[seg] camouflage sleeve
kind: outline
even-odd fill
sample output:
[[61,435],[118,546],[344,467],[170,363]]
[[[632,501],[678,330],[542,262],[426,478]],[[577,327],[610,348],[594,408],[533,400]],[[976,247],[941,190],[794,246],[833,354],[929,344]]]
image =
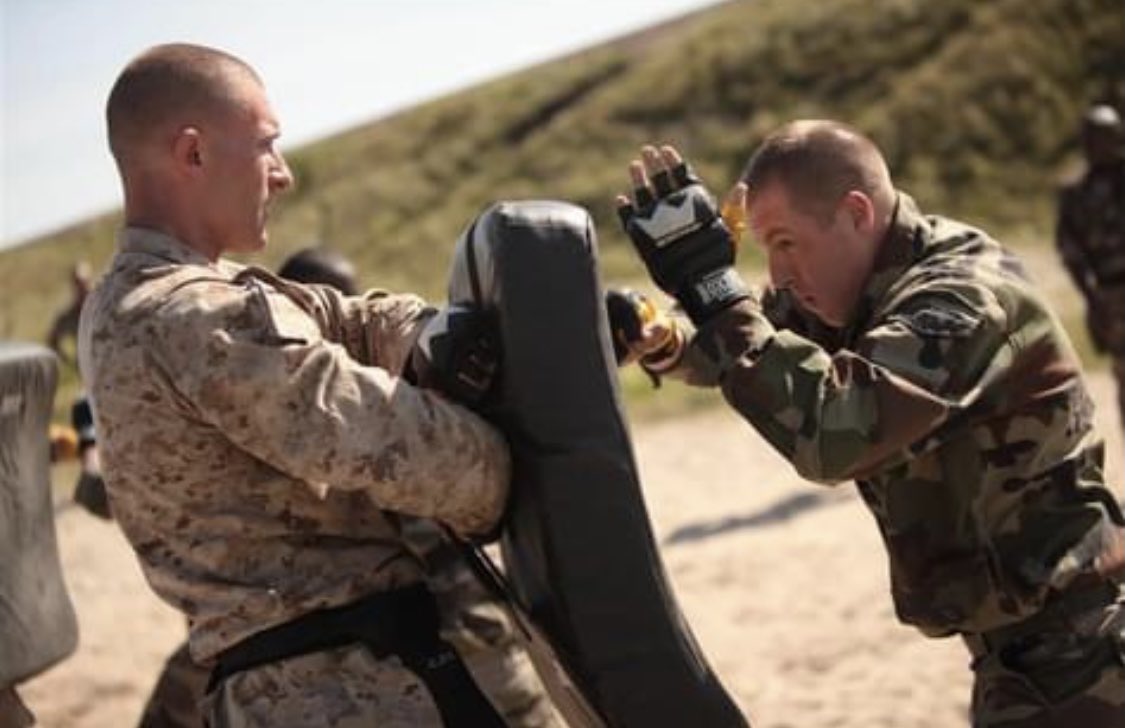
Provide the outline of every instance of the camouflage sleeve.
[[677,307],[664,312],[678,332],[678,340],[682,343],[681,347],[669,355],[659,351],[657,356],[642,357],[638,363],[648,374],[655,384],[667,378],[698,387],[714,387],[718,385],[718,370],[709,358],[702,355],[695,343],[695,327],[681,309]]
[[[839,333],[823,324],[802,309],[787,290],[768,287],[762,290],[751,288],[752,294],[759,302],[761,312],[772,329],[783,329],[815,340],[824,345],[836,337]],[[689,343],[674,368],[667,368],[653,374],[674,379],[691,386],[710,387],[718,386],[720,373],[713,358],[704,351],[700,344],[706,339],[697,337],[695,328],[681,311],[668,312]]]
[[982,287],[943,288],[930,286],[923,292],[904,298],[861,336],[853,348],[829,352],[823,346],[790,330],[777,329],[752,301],[725,312],[697,338],[719,371],[724,397],[807,479],[832,484],[913,458],[925,441],[954,413],[971,406],[1007,359],[999,355],[1005,340],[1005,313],[992,295]]
[[241,274],[243,278],[257,278],[278,289],[317,321],[325,338],[341,345],[360,363],[379,367],[396,374],[401,371],[422,325],[436,311],[417,296],[389,293],[376,289],[359,296],[346,296],[330,286],[297,283],[281,279],[262,269],[248,268]]
[[1068,187],[1061,190],[1058,200],[1058,215],[1055,232],[1055,243],[1065,268],[1080,291],[1088,297],[1093,294],[1096,288],[1091,262],[1086,250],[1082,216],[1077,208],[1076,191]]
[[841,332],[822,322],[814,315],[803,308],[788,289],[777,289],[770,287],[763,292],[760,300],[763,313],[775,329],[784,329],[813,340],[832,351],[837,348]]
[[[231,283],[204,281],[179,289],[153,323],[153,357],[188,414],[214,426],[237,446],[322,493],[328,488],[365,489],[382,508],[441,520],[462,533],[487,532],[500,517],[507,494],[510,469],[508,448],[499,433],[476,415],[429,392],[412,387],[383,368],[362,365],[322,331],[323,321],[315,320],[299,302],[252,276]],[[398,364],[403,356],[397,341],[417,307],[411,302],[398,309],[390,297],[376,301],[375,311],[387,314],[364,341],[371,360]],[[359,324],[341,323],[328,334]]]

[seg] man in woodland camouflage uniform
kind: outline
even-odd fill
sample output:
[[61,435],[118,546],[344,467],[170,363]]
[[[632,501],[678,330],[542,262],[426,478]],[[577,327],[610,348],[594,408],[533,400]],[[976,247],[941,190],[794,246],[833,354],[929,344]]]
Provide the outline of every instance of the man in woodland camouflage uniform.
[[92,398],[106,483],[115,515],[156,593],[188,616],[192,658],[214,667],[205,712],[212,726],[501,726],[502,721],[439,633],[436,606],[424,583],[424,567],[403,542],[397,512],[435,519],[463,535],[492,533],[505,507],[510,469],[507,445],[495,429],[457,401],[479,407],[495,372],[495,344],[485,319],[469,309],[435,311],[415,296],[379,293],[349,298],[327,287],[305,286],[223,260],[222,254],[263,248],[270,202],[293,183],[276,143],[280,130],[258,75],[240,59],[206,47],[178,44],[154,47],[131,62],[116,80],[107,105],[108,138],[124,184],[125,226],[108,272],[83,309],[79,339],[80,364]]
[[1113,357],[1113,370],[1117,383],[1120,410],[1125,423],[1125,145],[1121,119],[1117,111],[1108,105],[1097,105],[1088,110],[1083,120],[1082,139],[1087,168],[1082,177],[1060,190],[1056,242],[1064,264],[1086,300],[1086,320],[1091,339],[1097,350]]
[[648,370],[720,387],[727,401],[807,478],[829,485],[854,478],[885,539],[897,615],[930,637],[961,635],[972,655],[975,678],[971,717],[975,726],[1100,728],[1125,725],[1125,599],[1120,586],[1125,560],[1122,514],[1103,477],[1103,443],[1093,430],[1092,407],[1068,338],[1017,260],[983,232],[940,216],[924,216],[909,196],[895,190],[881,155],[871,142],[843,124],[807,120],[782,127],[759,147],[727,202],[744,213],[767,254],[774,292],[764,297],[746,288],[734,268],[734,240],[709,195],[672,147],[646,147],[630,168],[635,193],[617,199],[623,224],[659,287],[676,297],[697,329],[689,347],[666,347],[641,359]]

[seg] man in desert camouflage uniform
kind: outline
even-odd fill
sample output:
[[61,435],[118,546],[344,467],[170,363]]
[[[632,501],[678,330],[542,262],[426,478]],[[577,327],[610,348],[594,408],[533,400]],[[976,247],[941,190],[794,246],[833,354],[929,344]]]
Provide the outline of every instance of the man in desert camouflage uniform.
[[1097,350],[1113,357],[1113,373],[1117,381],[1120,412],[1125,423],[1125,151],[1122,124],[1118,111],[1107,105],[1096,105],[1087,112],[1083,121],[1082,138],[1087,167],[1082,177],[1060,190],[1056,236],[1056,243],[1065,266],[1086,300],[1087,324],[1091,339]]
[[[441,633],[463,657],[469,670],[511,728],[544,728],[561,724],[525,649],[521,646],[507,608],[493,596],[469,566],[459,547],[445,535],[439,525],[428,519],[404,516],[400,518],[405,542],[424,564],[426,583],[436,597],[441,624]],[[353,265],[345,256],[326,248],[310,247],[298,251],[286,259],[277,270],[281,277],[307,284],[329,285],[346,294],[355,294],[360,290]]]
[[768,257],[774,292],[764,296],[748,290],[734,269],[734,240],[710,196],[671,147],[646,147],[630,168],[635,195],[617,199],[623,224],[659,287],[676,297],[698,331],[689,347],[649,355],[642,361],[650,370],[720,387],[727,401],[808,479],[829,485],[854,478],[882,533],[890,561],[891,585],[898,617],[932,637],[961,634],[974,660],[973,725],[1005,728],[1125,726],[1125,601],[1120,588],[1125,559],[1122,514],[1103,477],[1103,445],[1092,428],[1092,407],[1068,338],[1017,260],[981,231],[948,219],[922,215],[911,198],[894,189],[881,155],[871,142],[843,124],[807,120],[785,126],[760,145],[727,201],[733,211],[742,211]]
[[93,400],[104,472],[114,513],[155,592],[189,617],[192,656],[215,666],[206,711],[212,726],[502,726],[449,645],[438,637],[436,605],[423,585],[424,567],[403,543],[397,512],[438,520],[462,535],[482,534],[495,529],[507,496],[510,461],[504,440],[488,423],[450,398],[479,403],[495,370],[488,330],[471,311],[435,311],[413,296],[375,293],[348,298],[327,287],[308,287],[223,260],[222,253],[258,250],[265,244],[269,203],[292,184],[291,174],[275,144],[280,131],[260,80],[245,62],[214,49],[176,43],[151,49],[130,63],[115,82],[107,106],[109,141],[123,180],[126,224],[107,274],[83,309],[79,346],[81,365]]
[[[400,516],[404,541],[426,566],[426,583],[437,600],[442,635],[460,652],[470,671],[510,728],[533,728],[559,725],[558,719],[525,650],[519,645],[508,611],[490,595],[466,563],[457,546],[444,535],[439,525],[427,519]],[[203,721],[198,705],[208,680],[208,671],[193,661],[185,642],[168,659],[146,705],[138,728],[197,728]],[[308,246],[291,255],[277,268],[280,277],[301,283],[331,286],[343,294],[355,296],[360,292],[353,264],[340,253],[326,248]]]

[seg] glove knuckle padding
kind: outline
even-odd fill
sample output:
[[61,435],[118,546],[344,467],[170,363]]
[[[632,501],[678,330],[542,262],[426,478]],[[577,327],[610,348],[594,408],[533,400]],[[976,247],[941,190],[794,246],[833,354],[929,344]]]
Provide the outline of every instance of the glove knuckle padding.
[[685,165],[679,165],[671,174],[676,181],[687,183],[684,187],[629,215],[625,224],[626,233],[640,254],[654,280],[661,289],[679,299],[688,313],[697,323],[745,296],[745,288],[734,269],[734,247],[730,234],[718,213],[715,201],[707,190]]
[[709,202],[705,192],[700,186],[691,186],[662,198],[643,214],[636,215],[632,221],[634,228],[655,247],[659,249],[681,240],[693,231],[709,223],[716,216],[709,208]]
[[684,188],[694,184],[701,184],[701,181],[686,163],[682,162],[670,171],[677,187]]

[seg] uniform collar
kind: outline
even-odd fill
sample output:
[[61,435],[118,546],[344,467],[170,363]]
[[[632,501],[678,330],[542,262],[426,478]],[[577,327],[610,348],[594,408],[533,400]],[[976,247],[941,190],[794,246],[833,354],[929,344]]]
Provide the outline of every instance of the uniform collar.
[[852,319],[847,326],[845,339],[850,341],[858,331],[863,331],[872,315],[893,284],[902,277],[905,271],[922,257],[929,239],[927,222],[912,198],[903,192],[898,192],[891,222],[877,251],[871,273],[864,287]]
[[173,263],[199,265],[210,267],[215,267],[207,257],[174,237],[154,229],[132,226],[127,226],[118,232],[118,247],[124,253],[144,253]]

